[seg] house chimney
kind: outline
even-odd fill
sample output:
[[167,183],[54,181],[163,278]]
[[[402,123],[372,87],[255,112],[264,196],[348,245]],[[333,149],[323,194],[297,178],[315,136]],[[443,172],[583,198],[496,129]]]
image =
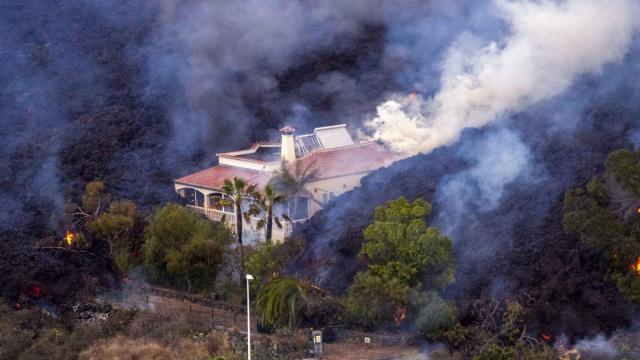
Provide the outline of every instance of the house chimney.
[[295,161],[296,157],[295,152],[295,148],[294,135],[295,129],[289,126],[286,126],[280,129],[281,134],[281,160],[284,161],[291,162]]

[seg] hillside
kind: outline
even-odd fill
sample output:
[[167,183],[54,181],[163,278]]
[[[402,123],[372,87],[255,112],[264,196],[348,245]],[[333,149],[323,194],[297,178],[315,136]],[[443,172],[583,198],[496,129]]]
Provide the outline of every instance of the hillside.
[[[581,114],[578,128],[559,131],[539,124],[551,125],[539,118],[559,103],[553,103],[544,108],[482,130],[467,130],[458,143],[426,155],[419,155],[400,161],[365,178],[361,187],[336,199],[334,203],[301,227],[297,234],[306,240],[306,250],[295,262],[291,271],[304,274],[321,286],[340,294],[347,287],[356,271],[365,265],[357,258],[363,239],[363,230],[372,220],[373,208],[400,195],[409,198],[423,197],[434,204],[433,221],[452,237],[457,263],[457,283],[448,295],[464,307],[480,296],[515,297],[526,293],[535,303],[536,315],[529,324],[542,331],[579,337],[602,331],[608,331],[631,324],[634,312],[624,301],[603,272],[606,266],[599,254],[584,247],[575,237],[565,235],[562,226],[562,199],[567,188],[585,183],[602,172],[604,160],[612,150],[633,146],[629,141],[630,130],[638,126],[638,109],[618,104],[613,98],[608,98]],[[520,146],[526,149],[526,160],[513,176],[506,176]],[[464,193],[450,192],[451,184],[459,185],[464,180]]]

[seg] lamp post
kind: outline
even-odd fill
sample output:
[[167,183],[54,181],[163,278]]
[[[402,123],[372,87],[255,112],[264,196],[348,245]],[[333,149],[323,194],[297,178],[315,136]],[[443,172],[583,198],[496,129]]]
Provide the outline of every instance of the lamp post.
[[251,342],[250,329],[251,325],[250,320],[250,299],[249,282],[250,280],[254,280],[253,276],[249,274],[246,274],[246,281],[247,301],[247,305],[246,303],[247,309],[247,353],[248,355],[246,359],[251,360]]

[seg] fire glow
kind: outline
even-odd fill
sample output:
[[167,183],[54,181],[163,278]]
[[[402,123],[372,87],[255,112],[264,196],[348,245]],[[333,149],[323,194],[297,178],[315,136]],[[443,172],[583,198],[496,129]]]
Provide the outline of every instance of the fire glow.
[[75,235],[72,231],[68,229],[65,233],[64,239],[66,243],[70,246],[71,246],[74,241],[75,237]]
[[396,326],[400,326],[401,322],[406,318],[406,311],[404,307],[400,308],[398,308],[394,317],[394,321]]
[[640,275],[640,257],[639,257],[634,264],[631,265],[631,270],[635,272],[638,275]]

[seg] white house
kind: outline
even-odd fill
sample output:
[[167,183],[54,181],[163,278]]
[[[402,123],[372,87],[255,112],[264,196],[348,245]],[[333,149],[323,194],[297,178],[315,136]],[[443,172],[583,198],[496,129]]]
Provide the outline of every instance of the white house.
[[[187,202],[187,206],[215,221],[220,221],[224,215],[227,222],[235,230],[235,218],[233,206],[219,204],[221,199],[225,197],[221,189],[224,180],[236,176],[263,189],[285,162],[291,174],[306,171],[312,175],[301,192],[279,211],[287,213],[293,223],[305,221],[335,197],[358,186],[362,177],[377,169],[388,165],[397,158],[396,154],[376,142],[354,142],[345,124],[315,128],[312,134],[294,135],[295,130],[288,126],[281,129],[281,141],[258,142],[247,149],[217,154],[219,162],[217,166],[191,174],[175,180],[175,189]],[[245,224],[243,235],[249,242],[263,239],[262,231],[257,231],[255,225],[258,219],[253,219],[250,224]],[[279,229],[274,224],[273,241],[283,241],[291,232],[293,224],[283,221],[283,228]]]

